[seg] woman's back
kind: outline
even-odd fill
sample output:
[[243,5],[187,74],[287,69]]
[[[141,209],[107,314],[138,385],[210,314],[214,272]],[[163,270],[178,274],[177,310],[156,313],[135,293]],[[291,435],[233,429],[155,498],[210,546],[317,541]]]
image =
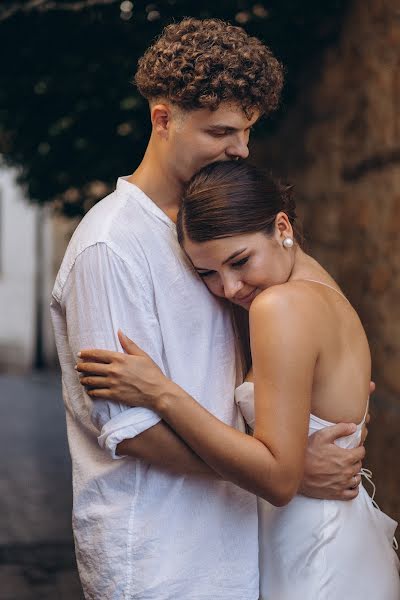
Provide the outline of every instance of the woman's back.
[[[361,483],[358,497],[350,502],[314,499],[297,494],[285,507],[274,507],[259,498],[259,532],[260,600],[296,600],[303,597],[312,600],[373,600],[379,599],[398,600],[400,593],[397,556],[391,545],[397,523],[376,508]],[[307,278],[292,280],[277,290],[284,306],[288,295],[290,300],[287,306],[292,310],[294,303],[304,320],[317,348],[312,388],[309,423],[309,435],[335,422],[353,422],[359,424],[355,432],[337,443],[349,448],[359,444],[363,419],[367,406],[371,368],[370,352],[365,333],[357,314],[331,278],[320,270],[317,280]],[[253,385],[245,382],[236,392],[236,399],[250,425],[254,426]],[[308,339],[303,351],[315,351]],[[292,404],[297,399],[292,397],[284,400]]]
[[305,300],[308,304],[308,317],[310,321],[310,335],[314,335],[319,348],[319,352],[314,371],[311,404],[311,413],[329,422],[352,422],[358,424],[364,417],[368,399],[371,374],[371,360],[369,347],[365,332],[356,311],[328,275],[324,280],[308,279],[291,281],[290,284],[304,289]]
[[[398,575],[398,559],[392,547],[392,540],[397,524],[374,506],[362,484],[356,500],[350,502],[314,499],[297,494],[285,507],[273,507],[259,498],[260,600],[294,600],[301,597],[310,600],[375,600],[379,597],[388,600],[397,600],[400,596],[400,585]],[[316,357],[312,385],[309,424],[309,435],[335,422],[352,422],[358,424],[356,431],[343,440],[343,447],[354,447],[360,442],[362,421],[367,408],[371,370],[370,351],[364,330],[357,314],[330,276],[309,257],[305,257],[310,268],[305,270],[304,278],[294,279],[276,289],[270,288],[266,293],[278,293],[278,300],[290,310],[297,309],[308,332],[303,352],[314,352]],[[247,416],[254,419],[251,387],[245,383],[242,389],[238,388],[236,398],[243,411],[246,406]],[[285,398],[288,403],[296,403],[296,398]]]

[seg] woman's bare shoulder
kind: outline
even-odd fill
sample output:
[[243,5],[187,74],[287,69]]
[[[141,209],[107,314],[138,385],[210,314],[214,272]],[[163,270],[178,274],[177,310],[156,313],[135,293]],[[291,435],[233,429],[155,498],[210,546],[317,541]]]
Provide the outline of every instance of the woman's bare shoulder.
[[256,318],[261,315],[274,317],[279,315],[291,313],[302,314],[304,318],[305,311],[312,314],[315,301],[314,295],[308,286],[302,280],[296,280],[272,286],[259,293],[253,301],[250,307],[250,318]]
[[[257,353],[264,361],[268,355],[269,362],[273,356],[282,363],[282,357],[296,355],[308,365],[313,365],[321,347],[320,318],[315,316],[317,312],[315,300],[305,286],[296,282],[284,283],[286,284],[272,286],[257,295],[250,307],[250,334],[254,361]],[[277,342],[279,342],[279,352],[277,353]]]

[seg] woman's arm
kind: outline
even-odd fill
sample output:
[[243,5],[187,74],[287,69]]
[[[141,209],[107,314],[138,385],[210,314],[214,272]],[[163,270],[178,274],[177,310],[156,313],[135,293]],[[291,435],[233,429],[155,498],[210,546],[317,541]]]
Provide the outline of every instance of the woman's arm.
[[[293,307],[289,312],[288,307],[275,299],[276,294],[264,294],[253,303],[251,313],[252,347],[256,396],[256,430],[253,438],[230,427],[217,419],[174,383],[168,382],[150,359],[143,352],[130,363],[129,376],[125,370],[123,386],[113,386],[104,369],[104,388],[92,390],[89,394],[94,398],[113,398],[133,406],[146,406],[155,410],[202,459],[224,479],[229,480],[277,505],[282,505],[288,502],[296,492],[302,478],[307,437],[311,390],[316,354],[305,326],[303,315],[295,317],[297,312]],[[81,383],[98,386],[100,382],[88,376]],[[93,354],[82,353],[83,358],[92,358]]]
[[186,475],[211,479],[221,479],[219,475],[214,471],[197,455],[193,451],[164,421],[160,421],[159,423],[148,429],[134,438],[125,439],[118,444],[116,454],[120,456],[127,456],[144,461],[162,470],[174,475],[179,476]]
[[222,423],[204,409],[182,390],[167,394],[156,404],[155,409],[160,415],[193,449],[208,464],[223,477],[277,505],[286,504],[297,491],[303,476],[305,450],[307,445],[311,394],[313,375],[317,354],[304,314],[299,315],[297,310],[284,305],[277,294],[266,294],[252,305],[250,316],[251,340],[255,386],[256,425],[253,439]]

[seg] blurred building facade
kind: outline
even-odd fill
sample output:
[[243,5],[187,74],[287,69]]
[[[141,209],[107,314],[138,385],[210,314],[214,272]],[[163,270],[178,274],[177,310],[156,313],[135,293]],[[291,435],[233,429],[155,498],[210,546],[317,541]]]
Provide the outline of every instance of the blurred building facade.
[[22,190],[16,183],[16,174],[14,170],[3,167],[0,171],[0,372],[23,372],[38,366],[54,366],[57,361],[49,313],[49,305],[52,286],[59,265],[75,223],[52,215],[48,208],[29,204]]

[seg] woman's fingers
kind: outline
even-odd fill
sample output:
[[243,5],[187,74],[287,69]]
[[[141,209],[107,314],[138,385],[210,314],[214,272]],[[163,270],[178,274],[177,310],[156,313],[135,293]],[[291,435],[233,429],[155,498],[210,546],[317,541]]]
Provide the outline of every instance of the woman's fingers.
[[109,364],[100,363],[92,362],[79,362],[75,367],[78,372],[86,374],[87,373],[106,376],[110,373],[110,368]]
[[122,353],[107,350],[97,349],[85,349],[78,352],[78,356],[81,360],[88,361],[92,360],[93,361],[105,363],[110,363],[114,361],[119,361],[123,355]]
[[87,393],[90,397],[94,399],[109,400],[115,400],[114,396],[111,389],[106,388],[97,388],[93,389],[88,389]]
[[119,329],[118,332],[118,337],[121,345],[123,349],[127,354],[131,355],[144,356],[148,356],[140,347],[127,336]]
[[90,387],[93,388],[106,388],[110,387],[110,385],[109,380],[105,377],[90,375],[86,376],[80,377],[80,383],[84,386]]

